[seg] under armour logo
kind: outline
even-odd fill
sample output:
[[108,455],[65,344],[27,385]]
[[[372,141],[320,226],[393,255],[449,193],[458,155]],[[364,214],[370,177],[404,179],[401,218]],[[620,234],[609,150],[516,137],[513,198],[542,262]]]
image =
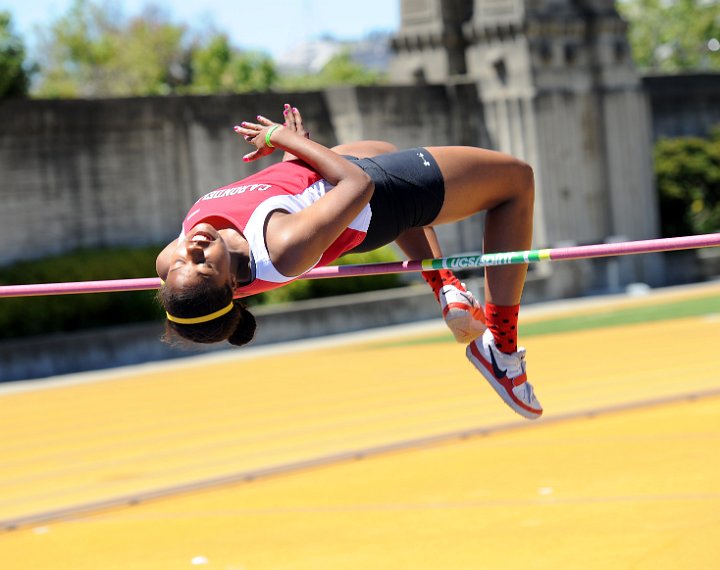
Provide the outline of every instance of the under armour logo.
[[431,166],[431,163],[426,160],[424,154],[418,152],[417,155],[419,158],[423,160],[423,163],[425,167],[427,167]]

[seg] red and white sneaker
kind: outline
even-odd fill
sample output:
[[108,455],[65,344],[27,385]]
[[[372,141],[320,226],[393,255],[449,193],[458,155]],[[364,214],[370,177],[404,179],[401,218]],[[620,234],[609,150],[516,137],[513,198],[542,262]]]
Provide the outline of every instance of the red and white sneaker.
[[534,394],[533,388],[527,380],[525,358],[525,349],[521,347],[516,352],[509,354],[498,351],[491,332],[488,328],[482,337],[469,344],[466,350],[467,357],[470,361],[482,374],[500,396],[515,412],[528,419],[538,419],[542,414],[544,410]]
[[444,285],[439,292],[439,301],[441,305],[443,317],[454,336],[456,341],[463,344],[467,344],[473,341],[484,333],[486,329],[483,308],[470,292],[462,290],[453,285]]

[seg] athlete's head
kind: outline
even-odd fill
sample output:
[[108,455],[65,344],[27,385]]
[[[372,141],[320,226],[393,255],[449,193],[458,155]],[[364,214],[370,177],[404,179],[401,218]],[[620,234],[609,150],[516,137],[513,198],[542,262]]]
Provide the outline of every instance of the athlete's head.
[[165,284],[159,290],[158,297],[167,314],[165,341],[170,341],[177,335],[189,341],[206,344],[227,341],[231,344],[239,346],[251,341],[255,333],[256,323],[254,316],[247,310],[241,301],[233,299],[233,289],[230,285],[216,286],[208,281],[202,281],[191,287],[175,288]]
[[231,284],[234,278],[231,273],[230,258],[230,253],[223,237],[213,226],[207,223],[202,223],[195,226],[177,241],[177,245],[171,256],[166,282],[170,286],[174,288],[192,287],[203,281],[211,282],[218,286],[227,283]]
[[180,239],[171,259],[167,277],[158,294],[159,300],[167,312],[166,340],[171,340],[174,335],[199,343],[214,343],[226,340],[232,344],[241,345],[251,341],[255,330],[255,320],[242,303],[233,299],[236,279],[231,270],[229,250],[220,234],[209,224],[199,224]]

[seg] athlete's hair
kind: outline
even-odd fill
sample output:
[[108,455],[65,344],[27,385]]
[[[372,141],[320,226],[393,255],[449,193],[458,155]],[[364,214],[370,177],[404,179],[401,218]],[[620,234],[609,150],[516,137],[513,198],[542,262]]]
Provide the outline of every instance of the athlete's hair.
[[190,318],[206,315],[222,309],[232,302],[233,306],[232,310],[217,318],[205,322],[192,324],[183,324],[167,320],[163,341],[173,344],[178,337],[192,342],[207,344],[221,342],[227,340],[230,344],[238,346],[244,345],[253,339],[256,327],[256,320],[241,301],[233,299],[233,289],[229,284],[218,287],[207,281],[203,281],[193,287],[187,287],[180,289],[170,287],[166,284],[162,285],[158,292],[157,298],[167,312],[175,317]]

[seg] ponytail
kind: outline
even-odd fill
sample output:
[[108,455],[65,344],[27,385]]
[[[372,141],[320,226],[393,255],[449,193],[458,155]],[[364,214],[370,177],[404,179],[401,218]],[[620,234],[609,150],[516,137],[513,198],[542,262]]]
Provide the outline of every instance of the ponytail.
[[229,343],[236,346],[241,346],[250,342],[254,337],[257,325],[255,317],[249,312],[244,304],[237,300],[235,300],[235,305],[240,312],[241,317],[234,331],[228,339]]

